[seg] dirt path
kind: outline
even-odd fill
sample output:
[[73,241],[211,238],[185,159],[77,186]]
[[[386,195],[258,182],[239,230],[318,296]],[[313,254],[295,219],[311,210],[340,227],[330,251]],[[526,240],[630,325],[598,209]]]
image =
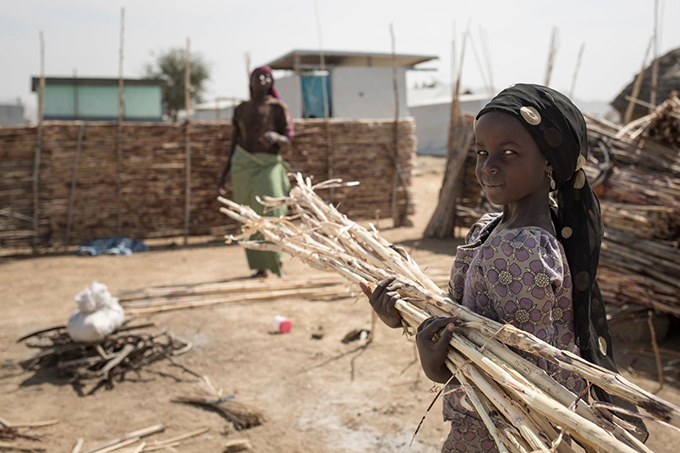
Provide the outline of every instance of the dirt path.
[[[197,386],[197,379],[165,362],[157,363],[109,391],[104,390],[81,398],[66,380],[55,373],[24,373],[15,368],[0,368],[0,417],[16,423],[59,418],[60,424],[31,431],[44,437],[43,446],[49,451],[69,451],[79,436],[85,438],[87,448],[144,427],[165,422],[167,430],[149,440],[167,438],[209,426],[209,433],[184,444],[176,451],[197,452],[219,452],[227,439],[249,439],[256,452],[438,452],[448,429],[441,420],[439,403],[434,407],[412,447],[407,448],[418,421],[432,399],[432,384],[419,369],[412,340],[405,341],[401,334],[378,324],[375,342],[364,350],[357,350],[357,343],[344,344],[340,341],[352,328],[370,325],[370,311],[364,298],[328,302],[291,300],[239,304],[153,316],[157,329],[164,328],[194,343],[193,350],[176,361],[210,378],[215,385],[245,404],[264,410],[268,421],[259,427],[239,432],[227,428],[224,420],[215,413],[169,401],[176,395],[191,393]],[[0,262],[0,362],[27,356],[31,351],[14,340],[27,332],[65,322],[75,307],[73,296],[94,279],[107,284],[114,291],[152,286],[209,282],[243,278],[249,274],[242,249],[218,244],[188,248],[164,248],[127,257],[96,257],[56,256],[26,259],[6,259]],[[421,234],[436,204],[444,160],[435,158],[419,158],[419,172],[415,179],[416,213],[414,227],[383,231],[384,236],[411,249],[417,262],[429,272],[448,271],[457,241],[421,240]],[[676,451],[680,434],[672,429],[652,426],[653,437],[648,444],[656,453]],[[275,314],[287,315],[294,323],[291,333],[284,335],[268,334],[270,321]],[[294,259],[285,265],[289,276],[298,277],[315,273]],[[659,396],[680,404],[680,392],[667,385]],[[654,381],[631,379],[649,390],[656,388]],[[322,327],[325,334],[321,340],[312,339],[311,333]]]

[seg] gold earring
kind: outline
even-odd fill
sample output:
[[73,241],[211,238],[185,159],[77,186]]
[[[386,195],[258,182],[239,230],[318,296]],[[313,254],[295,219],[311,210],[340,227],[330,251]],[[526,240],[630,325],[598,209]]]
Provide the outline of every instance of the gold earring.
[[552,169],[548,172],[547,171],[547,175],[550,181],[550,185],[551,191],[554,191],[556,187],[556,184],[554,178],[553,180],[552,172],[553,174]]

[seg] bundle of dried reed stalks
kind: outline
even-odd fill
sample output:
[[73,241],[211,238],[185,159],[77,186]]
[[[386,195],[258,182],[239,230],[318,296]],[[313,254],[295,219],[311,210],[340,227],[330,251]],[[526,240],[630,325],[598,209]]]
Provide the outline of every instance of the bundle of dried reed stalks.
[[[627,452],[645,452],[650,451],[624,428],[631,426],[610,415],[616,408],[587,403],[559,384],[541,369],[512,351],[510,347],[541,357],[581,376],[589,382],[636,405],[649,417],[680,428],[680,409],[631,383],[621,376],[591,363],[580,357],[552,346],[522,330],[487,319],[454,302],[431,281],[407,254],[396,250],[373,229],[360,226],[323,201],[314,191],[340,184],[339,180],[327,181],[314,186],[298,173],[296,186],[286,198],[261,200],[266,205],[290,205],[301,221],[295,223],[289,218],[260,217],[251,209],[223,198],[221,211],[242,223],[242,235],[227,238],[251,249],[284,251],[301,259],[315,268],[338,273],[351,282],[372,285],[393,274],[403,286],[399,291],[402,297],[396,305],[406,324],[414,329],[430,316],[456,316],[463,324],[455,330],[449,351],[447,365],[461,383],[463,391],[486,425],[501,452],[559,451],[572,452],[572,448],[563,439],[563,434],[568,434],[588,451]],[[257,230],[262,233],[267,242],[252,242],[245,240]],[[489,416],[492,411],[500,413],[500,420]]]

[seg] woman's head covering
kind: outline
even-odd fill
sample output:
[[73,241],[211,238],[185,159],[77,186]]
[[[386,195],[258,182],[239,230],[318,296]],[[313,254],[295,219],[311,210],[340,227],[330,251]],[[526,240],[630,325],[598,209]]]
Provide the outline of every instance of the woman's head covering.
[[[558,238],[564,247],[572,278],[576,339],[582,356],[589,361],[617,372],[613,357],[611,335],[607,324],[605,308],[596,278],[600,250],[604,232],[599,202],[587,179],[583,169],[588,155],[587,130],[583,115],[575,105],[563,94],[544,86],[528,84],[514,84],[502,91],[487,104],[477,115],[477,119],[490,111],[500,111],[511,115],[518,119],[530,133],[553,168],[553,177],[556,183],[558,205],[553,217]],[[596,388],[598,399],[611,401],[611,396]],[[625,401],[616,398],[615,403],[624,406]]]
[[[282,100],[274,86],[274,79],[272,69],[268,66],[262,66],[254,69],[251,73],[250,77],[251,83],[253,76],[257,73],[262,73],[266,74],[270,76],[272,80],[272,84],[267,94],[273,97],[278,100]],[[288,128],[284,134],[290,139],[292,139],[294,135],[294,125],[293,118],[286,108],[286,113],[288,120]],[[249,85],[250,94],[252,99],[252,85]]]

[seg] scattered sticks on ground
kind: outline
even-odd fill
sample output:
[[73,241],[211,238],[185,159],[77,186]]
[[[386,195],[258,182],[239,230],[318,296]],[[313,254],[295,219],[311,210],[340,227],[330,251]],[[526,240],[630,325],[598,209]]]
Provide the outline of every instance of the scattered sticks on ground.
[[123,381],[127,373],[133,372],[139,374],[142,368],[158,360],[167,359],[172,361],[172,357],[191,350],[192,345],[164,329],[154,334],[134,331],[150,325],[148,323],[136,326],[125,326],[98,343],[89,344],[73,342],[64,327],[42,331],[23,337],[24,342],[30,339],[27,346],[41,350],[25,358],[5,363],[4,366],[20,365],[24,370],[33,371],[55,367],[60,374],[68,376],[74,386],[84,387],[86,383],[93,383],[88,393],[91,394],[103,386],[110,390],[118,382]]
[[267,302],[285,298],[329,300],[350,297],[358,293],[358,287],[352,287],[335,276],[319,276],[303,279],[255,279],[244,281],[221,282],[154,288],[146,288],[118,293],[117,296],[127,315],[149,315],[169,311],[247,302]]
[[[127,433],[110,441],[105,442],[87,450],[82,453],[105,453],[113,451],[124,453],[135,453],[148,452],[167,449],[171,449],[180,445],[182,441],[199,436],[208,432],[210,428],[204,428],[163,440],[149,441],[143,441],[142,439],[161,432],[165,431],[166,427],[164,423],[161,423],[145,428]],[[72,453],[80,453],[85,441],[81,438],[75,443]],[[131,447],[131,449],[123,450],[124,447]]]
[[27,434],[20,431],[21,428],[35,428],[49,426],[59,423],[61,420],[51,420],[35,422],[21,423],[12,423],[0,417],[0,450],[8,450],[30,452],[45,452],[46,448],[18,444],[5,441],[14,441],[18,440],[40,442],[43,440],[40,436]]

